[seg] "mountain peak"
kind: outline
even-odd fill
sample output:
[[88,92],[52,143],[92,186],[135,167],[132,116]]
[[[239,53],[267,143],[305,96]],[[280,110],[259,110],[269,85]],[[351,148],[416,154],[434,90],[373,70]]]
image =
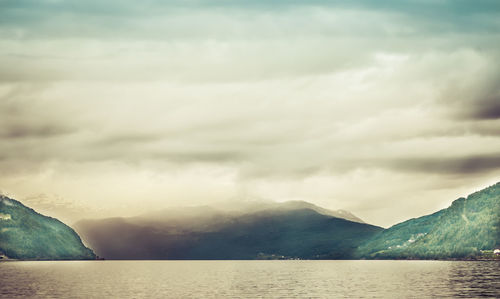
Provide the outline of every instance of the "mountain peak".
[[286,201],[282,203],[283,206],[291,209],[304,208],[312,209],[320,214],[331,216],[344,219],[355,222],[361,223],[365,223],[364,221],[356,216],[350,212],[346,210],[332,210],[323,208],[311,203],[305,201],[297,200],[290,201]]

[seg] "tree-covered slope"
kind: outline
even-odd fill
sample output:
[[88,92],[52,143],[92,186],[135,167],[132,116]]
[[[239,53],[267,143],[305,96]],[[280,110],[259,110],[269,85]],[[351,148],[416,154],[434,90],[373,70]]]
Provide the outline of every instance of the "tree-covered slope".
[[271,258],[303,258],[312,259],[353,258],[352,254],[359,245],[383,228],[321,214],[311,209],[274,209],[259,211],[237,216],[218,213],[211,216],[212,211],[206,209],[205,215],[185,218],[181,221],[171,217],[151,219],[137,218],[114,218],[98,220],[86,220],[78,222],[74,227],[80,234],[96,251],[100,255],[108,259],[248,259]]
[[500,182],[494,185],[470,195],[466,198],[460,198],[454,201],[450,207],[429,215],[403,222],[381,232],[358,248],[357,256],[367,258],[419,258],[424,259],[461,258],[481,255],[481,250],[489,250],[500,247]]
[[58,220],[50,217],[44,216],[25,206],[18,201],[0,195],[0,253],[14,259],[95,259],[94,253],[83,245],[80,238],[75,231]]

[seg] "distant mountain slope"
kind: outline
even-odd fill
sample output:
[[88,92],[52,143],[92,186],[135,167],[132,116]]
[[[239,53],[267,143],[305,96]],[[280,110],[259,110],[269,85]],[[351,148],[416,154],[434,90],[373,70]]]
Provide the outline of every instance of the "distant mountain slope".
[[356,216],[350,212],[345,210],[331,210],[320,207],[308,202],[302,201],[288,201],[281,203],[275,203],[277,209],[288,209],[292,210],[297,209],[310,209],[315,211],[320,214],[331,216],[338,218],[340,218],[354,222],[365,223],[364,221]]
[[262,200],[250,200],[246,201],[230,201],[220,202],[213,205],[171,208],[153,212],[138,217],[140,218],[157,219],[176,219],[181,222],[184,218],[192,220],[193,218],[202,219],[223,215],[228,216],[241,216],[245,214],[255,213],[262,211],[277,210],[275,211],[310,209],[315,211],[320,214],[348,220],[354,222],[365,223],[363,220],[357,217],[350,212],[345,210],[331,210],[323,208],[308,202],[295,200],[293,201],[278,202]]
[[0,253],[14,259],[95,259],[94,253],[83,245],[80,238],[72,229],[56,219],[44,216],[25,206],[18,201],[0,195]]
[[178,215],[166,214],[164,218],[155,213],[154,217],[116,218],[97,220],[84,220],[75,224],[75,228],[97,253],[108,259],[233,259],[284,258],[351,258],[356,246],[383,229],[378,227],[321,214],[311,209],[274,209],[261,210],[239,215],[217,211],[202,207],[179,211]]
[[480,255],[480,250],[489,250],[500,247],[500,182],[492,186],[470,195],[466,198],[460,198],[454,201],[450,207],[429,215],[403,222],[379,233],[358,249],[357,256],[367,258],[427,258],[431,259],[448,258],[460,258]]

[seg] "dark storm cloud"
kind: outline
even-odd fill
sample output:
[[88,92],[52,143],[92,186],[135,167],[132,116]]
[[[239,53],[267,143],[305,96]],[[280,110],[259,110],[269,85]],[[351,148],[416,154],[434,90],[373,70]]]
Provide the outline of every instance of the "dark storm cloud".
[[68,123],[60,121],[58,116],[52,115],[52,109],[47,109],[48,107],[36,105],[31,100],[38,92],[42,91],[44,87],[39,85],[32,85],[13,87],[0,98],[0,144],[3,140],[11,142],[15,139],[38,138],[44,138],[55,137],[72,133],[75,129]]
[[496,119],[500,118],[500,91],[498,95],[494,95],[488,98],[483,99],[478,101],[472,109],[472,112],[470,116],[476,119]]
[[472,119],[483,120],[491,120],[500,118],[500,67],[498,67],[496,74],[489,75],[489,78],[485,79],[486,82],[478,86],[478,95],[470,95],[470,99],[465,99],[465,105],[462,107],[461,114]]
[[487,136],[500,136],[500,121],[496,120],[497,121],[482,122],[470,124],[470,131],[480,135]]
[[[448,86],[440,102],[445,105],[454,116],[462,120],[494,120],[500,118],[500,67],[497,63],[486,67],[481,75],[471,76],[465,76],[458,82],[455,80],[448,84]],[[492,62],[500,59],[500,55],[490,57]]]
[[69,127],[65,125],[55,124],[43,124],[37,123],[26,124],[28,123],[20,124],[8,124],[2,123],[2,127],[0,129],[0,138],[14,139],[27,138],[45,138],[67,134],[72,132],[73,130]]
[[[302,168],[293,170],[289,169],[283,174],[287,176],[305,177],[326,171],[336,174],[340,174],[362,169],[368,170],[387,169],[393,171],[409,173],[421,173],[457,176],[465,176],[483,174],[500,169],[500,153],[495,154],[473,155],[469,155],[457,157],[413,157],[390,159],[380,159],[375,157],[369,160],[364,158],[354,159],[342,159],[326,161],[321,165],[317,164]],[[272,176],[280,173],[275,170],[268,173],[264,172],[254,173],[250,173],[250,176]]]
[[398,159],[388,162],[385,164],[394,169],[413,172],[434,173],[446,175],[457,175],[464,176],[476,174],[486,173],[500,168],[500,153],[495,154],[481,155],[475,155],[459,157],[422,158],[406,159]]

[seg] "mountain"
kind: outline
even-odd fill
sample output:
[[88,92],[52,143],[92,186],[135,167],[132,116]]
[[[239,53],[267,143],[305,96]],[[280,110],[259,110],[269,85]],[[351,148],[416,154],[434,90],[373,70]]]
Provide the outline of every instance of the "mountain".
[[108,259],[264,259],[268,258],[349,259],[357,247],[366,240],[383,229],[382,228],[323,214],[301,203],[297,204],[280,204],[251,209],[245,213],[240,209],[216,209],[212,207],[199,207],[172,209],[131,218],[111,218],[96,220],[82,220],[75,224],[75,228],[86,242],[100,255]]
[[[331,210],[320,207],[308,202],[302,201],[288,201],[281,203],[271,203],[269,208],[273,208],[272,205],[276,209],[286,209],[290,210],[305,209],[310,209],[315,211],[320,214],[330,216],[347,220],[361,223],[365,223],[363,220],[357,217],[350,212],[345,210]],[[265,204],[261,207],[267,207]]]
[[80,238],[73,229],[56,219],[42,215],[27,207],[18,201],[4,196],[0,195],[0,256],[5,256],[12,259],[40,259],[42,260],[95,259],[95,254],[89,249],[84,246]]
[[345,210],[331,210],[320,207],[308,202],[295,200],[293,201],[278,202],[262,200],[247,200],[245,201],[223,201],[210,206],[180,207],[166,209],[148,213],[138,217],[145,219],[166,219],[180,221],[187,218],[191,222],[194,218],[199,219],[211,218],[216,218],[221,215],[225,215],[240,216],[251,213],[256,213],[261,211],[265,211],[276,210],[274,211],[309,209],[313,210],[320,214],[344,219],[355,222],[366,223],[362,220],[350,212]]
[[447,208],[430,215],[408,220],[383,231],[376,235],[358,248],[356,256],[362,258],[385,258],[389,259],[396,258],[406,259],[410,258],[423,259],[438,259],[476,257],[482,255],[481,251],[490,250],[500,247],[500,182],[494,185],[470,195],[466,198],[460,198],[456,200]]

